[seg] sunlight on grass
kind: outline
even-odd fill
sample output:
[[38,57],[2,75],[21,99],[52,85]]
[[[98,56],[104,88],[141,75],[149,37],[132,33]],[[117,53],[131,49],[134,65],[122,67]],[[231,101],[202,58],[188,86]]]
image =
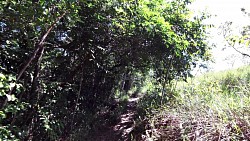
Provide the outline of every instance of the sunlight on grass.
[[[158,139],[169,140],[173,139],[188,140],[250,140],[250,72],[250,66],[233,70],[214,73],[210,73],[194,78],[189,78],[186,83],[178,81],[177,84],[174,97],[175,97],[174,101],[169,101],[160,107],[154,115],[149,117],[149,121],[151,128],[150,132],[151,132],[150,136],[144,135],[151,139],[157,137]],[[171,138],[170,134],[177,136]]]

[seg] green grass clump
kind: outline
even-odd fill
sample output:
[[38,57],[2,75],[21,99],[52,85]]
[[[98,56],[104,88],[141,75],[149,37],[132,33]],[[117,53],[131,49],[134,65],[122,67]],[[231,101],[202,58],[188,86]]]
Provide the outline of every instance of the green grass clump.
[[148,119],[150,127],[146,131],[143,136],[150,139],[173,140],[250,140],[250,65],[233,70],[224,71],[215,73],[210,73],[194,78],[190,78],[185,82],[178,82],[175,90],[174,101],[169,104],[171,102],[166,103],[159,108],[156,114],[150,116]]

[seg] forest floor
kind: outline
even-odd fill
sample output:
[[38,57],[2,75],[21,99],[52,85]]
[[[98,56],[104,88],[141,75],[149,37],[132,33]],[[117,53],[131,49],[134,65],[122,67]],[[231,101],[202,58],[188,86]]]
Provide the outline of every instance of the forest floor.
[[[138,117],[137,108],[137,104],[140,98],[141,97],[138,97],[134,98],[129,98],[124,105],[123,111],[120,115],[116,115],[115,120],[116,118],[115,122],[109,122],[102,125],[95,130],[89,135],[87,140],[90,141],[128,141],[132,140],[131,138],[136,125],[135,126],[135,121]],[[104,119],[107,118],[111,118],[106,116],[101,119],[109,120],[113,120],[111,119]],[[117,106],[119,105],[119,101],[116,105]],[[112,110],[108,111],[111,112],[112,112]],[[109,112],[108,116],[110,114]],[[134,137],[133,137],[134,139],[136,138]]]

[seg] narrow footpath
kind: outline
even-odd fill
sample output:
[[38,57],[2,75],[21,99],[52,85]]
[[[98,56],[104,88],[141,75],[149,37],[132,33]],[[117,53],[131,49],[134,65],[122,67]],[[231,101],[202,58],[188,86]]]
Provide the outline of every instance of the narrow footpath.
[[135,127],[135,121],[137,114],[137,104],[140,98],[129,98],[128,100],[125,108],[126,110],[124,113],[119,116],[116,123],[112,125],[105,125],[104,127],[100,127],[98,130],[93,133],[88,137],[88,141],[129,141],[136,138],[132,133],[134,131]]

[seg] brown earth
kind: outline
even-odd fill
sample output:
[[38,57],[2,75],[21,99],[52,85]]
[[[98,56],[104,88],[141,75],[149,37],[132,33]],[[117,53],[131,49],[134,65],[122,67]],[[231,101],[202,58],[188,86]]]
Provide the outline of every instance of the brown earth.
[[126,110],[121,114],[121,115],[117,117],[117,119],[115,123],[101,125],[101,126],[89,135],[87,140],[90,141],[123,141],[138,140],[142,140],[138,138],[140,137],[135,137],[135,125],[136,127],[135,121],[138,115],[137,112],[137,102],[138,102],[140,98],[129,98],[124,109]]

